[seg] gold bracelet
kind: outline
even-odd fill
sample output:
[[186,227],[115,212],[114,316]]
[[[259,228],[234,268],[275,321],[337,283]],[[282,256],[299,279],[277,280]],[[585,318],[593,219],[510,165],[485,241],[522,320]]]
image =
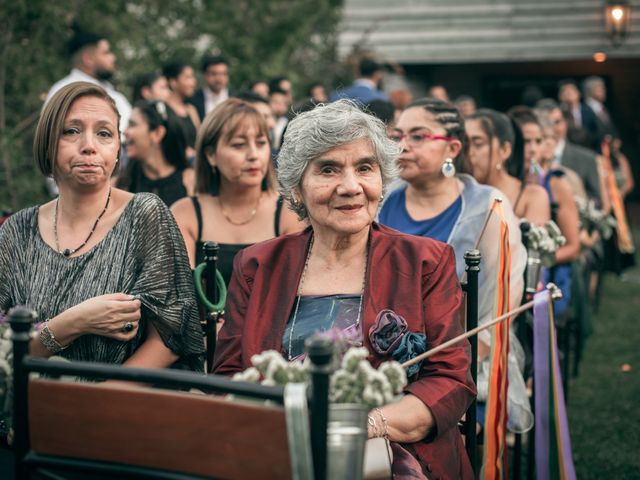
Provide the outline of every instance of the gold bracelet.
[[388,427],[388,423],[387,419],[384,415],[380,409],[380,408],[376,407],[374,410],[380,417],[382,421],[384,428],[384,430],[381,436],[386,439],[388,439],[389,434]]

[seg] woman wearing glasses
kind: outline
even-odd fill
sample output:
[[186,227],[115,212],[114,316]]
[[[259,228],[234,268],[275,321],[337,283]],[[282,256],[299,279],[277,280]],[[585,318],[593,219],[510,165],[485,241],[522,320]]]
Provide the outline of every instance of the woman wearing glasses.
[[165,103],[160,101],[141,101],[135,104],[128,127],[125,132],[127,155],[130,160],[126,170],[117,182],[118,186],[133,193],[150,192],[158,195],[168,207],[181,198],[191,195],[193,191],[194,173],[187,165],[186,153],[187,140],[183,129],[175,115]]
[[[432,238],[450,244],[455,251],[457,275],[461,280],[465,272],[464,253],[475,248],[480,250],[482,257],[479,282],[481,289],[479,296],[479,323],[488,322],[494,315],[498,272],[500,219],[497,214],[488,215],[496,197],[505,197],[492,187],[478,184],[472,176],[460,172],[465,170],[465,149],[466,137],[464,120],[455,106],[451,103],[431,98],[414,101],[401,115],[390,137],[401,145],[402,152],[398,160],[401,179],[405,181],[390,194],[383,206],[379,218],[381,223],[406,233]],[[509,370],[509,427],[515,431],[525,431],[533,425],[533,418],[515,353],[521,353],[521,348],[512,334]],[[509,242],[511,250],[510,307],[515,308],[520,302],[523,289],[523,274],[526,261],[526,252],[520,240],[520,231],[510,203],[506,200],[501,203],[509,226]],[[479,362],[478,383],[478,399],[486,398],[488,384],[486,370],[489,361]],[[487,360],[490,343],[490,332],[485,330],[478,336],[478,351],[479,361]]]

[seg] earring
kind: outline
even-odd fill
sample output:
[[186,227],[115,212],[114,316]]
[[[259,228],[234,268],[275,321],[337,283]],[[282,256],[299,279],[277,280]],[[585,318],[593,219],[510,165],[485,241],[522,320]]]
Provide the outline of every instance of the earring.
[[379,198],[379,200],[380,202],[384,200],[385,197],[384,194],[381,194]]
[[502,163],[498,163],[496,166],[496,170],[499,171],[503,170],[502,169]]
[[456,173],[456,169],[452,159],[449,157],[447,157],[442,165],[441,169],[442,175],[448,178],[453,177]]

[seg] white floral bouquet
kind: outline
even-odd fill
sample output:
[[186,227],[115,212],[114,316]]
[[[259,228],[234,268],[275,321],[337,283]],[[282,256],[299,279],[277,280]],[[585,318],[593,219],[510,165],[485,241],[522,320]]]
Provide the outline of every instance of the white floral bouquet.
[[579,211],[580,223],[580,227],[590,233],[597,231],[604,240],[609,239],[617,225],[616,219],[611,214],[606,214],[601,210],[597,208],[595,202],[592,200],[585,200],[577,196],[575,199]]
[[566,243],[566,239],[562,234],[556,223],[551,219],[547,224],[540,226],[531,225],[528,235],[528,251],[530,256],[538,256],[545,267],[552,267],[556,262],[556,251]]
[[[339,366],[330,377],[329,401],[335,403],[356,403],[364,405],[369,409],[375,408],[391,402],[401,393],[403,388],[408,383],[405,371],[398,362],[390,361],[382,363],[376,371],[367,360],[368,352],[364,347],[350,347],[338,362]],[[284,385],[289,382],[304,383],[310,382],[310,360],[287,362],[278,351],[270,350],[251,357],[252,367],[235,375],[233,379],[268,385]]]

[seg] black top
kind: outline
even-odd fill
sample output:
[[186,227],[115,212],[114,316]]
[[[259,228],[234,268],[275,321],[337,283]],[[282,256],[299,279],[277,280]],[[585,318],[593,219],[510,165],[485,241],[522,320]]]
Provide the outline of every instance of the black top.
[[170,206],[178,200],[187,196],[187,191],[183,181],[183,170],[177,170],[165,177],[153,180],[145,176],[140,162],[132,160],[130,167],[129,172],[125,175],[126,179],[123,178],[123,182],[119,182],[119,186],[133,193],[149,192],[154,194],[161,198],[166,205]]
[[195,148],[195,144],[197,131],[196,127],[193,122],[190,115],[187,115],[183,117],[176,115],[176,119],[180,122],[184,131],[187,142],[187,147]]
[[[239,251],[254,244],[230,244],[218,243],[219,247],[217,267],[228,287],[233,270],[233,262],[236,255]],[[204,261],[204,253],[203,249],[204,243],[201,239],[203,222],[200,204],[196,196],[191,197],[196,215],[198,224],[198,232],[196,244],[196,266]],[[274,219],[274,229],[275,237],[279,236],[279,225],[283,202],[283,197],[278,197]]]

